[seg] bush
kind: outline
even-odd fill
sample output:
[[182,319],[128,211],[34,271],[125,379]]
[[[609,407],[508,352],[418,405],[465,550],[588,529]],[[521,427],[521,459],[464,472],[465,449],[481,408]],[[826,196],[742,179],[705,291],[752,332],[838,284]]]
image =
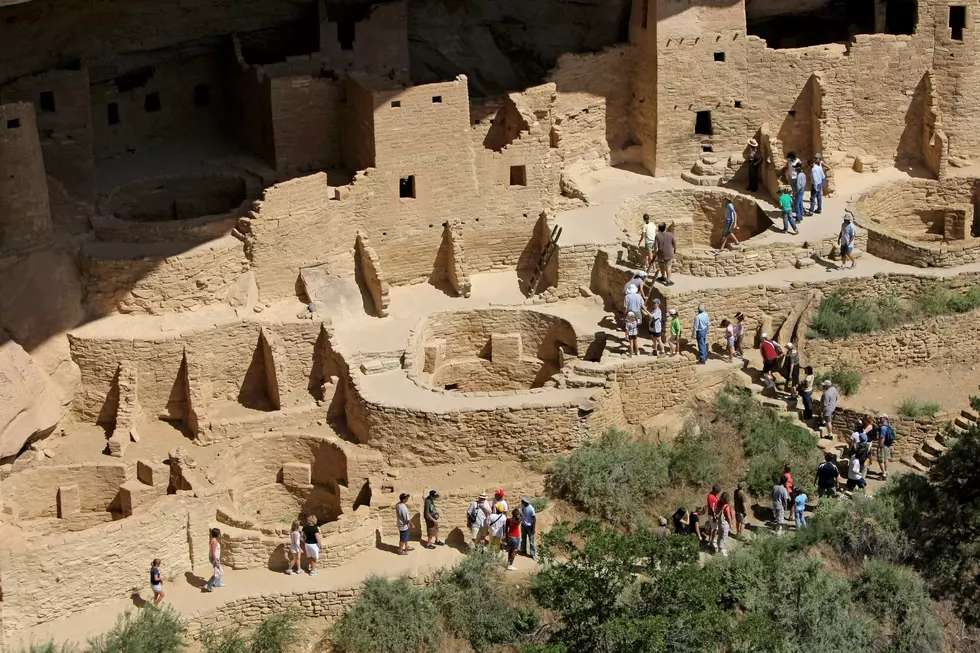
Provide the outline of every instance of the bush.
[[89,640],[89,653],[175,653],[182,650],[185,642],[184,637],[185,627],[176,613],[170,606],[159,608],[152,606],[147,606],[134,614],[128,611],[119,617],[115,626],[107,633],[97,638]]
[[850,561],[859,561],[866,557],[874,556],[894,562],[906,561],[911,552],[909,540],[901,529],[896,510],[896,501],[886,494],[881,494],[872,500],[856,493],[851,501],[824,500],[807,530],[808,538],[823,539],[833,546],[839,554]]
[[980,397],[972,395],[970,397],[970,405],[972,410],[976,412],[980,412]]
[[697,435],[692,424],[686,424],[671,445],[669,453],[669,474],[671,485],[676,487],[681,485],[700,486],[714,484],[722,473],[722,463],[711,434],[704,429]]
[[395,651],[410,653],[430,653],[435,650],[440,638],[437,611],[428,591],[423,588],[415,587],[407,575],[393,580],[371,575],[364,583],[361,594],[335,626],[333,632],[333,644],[338,653],[388,653]]
[[914,651],[918,653],[937,653],[942,650],[942,630],[931,609],[931,602],[923,582],[913,570],[880,560],[870,559],[864,562],[861,572],[852,584],[852,596],[859,605],[874,617],[881,629],[877,641],[884,645],[882,649],[892,651]]
[[549,501],[547,497],[530,497],[530,504],[534,509],[536,514],[543,512],[547,508]]
[[536,628],[539,620],[536,615],[517,610],[508,600],[507,593],[501,577],[504,558],[501,554],[484,548],[476,550],[462,560],[453,570],[442,570],[437,573],[431,586],[433,599],[443,619],[446,631],[469,642],[475,651],[482,652],[496,645],[515,643],[524,630]]
[[222,631],[207,629],[201,632],[201,642],[204,653],[249,653],[250,650],[248,640],[238,628],[230,628]]
[[837,388],[840,394],[845,397],[855,395],[859,390],[863,374],[856,367],[845,361],[836,361],[829,372],[822,372],[815,375],[815,384],[818,388],[825,380],[831,380]]
[[297,620],[294,614],[289,612],[283,612],[262,621],[251,637],[250,653],[284,653],[296,643],[299,638],[299,634],[297,626]]
[[942,409],[941,405],[935,402],[920,402],[913,398],[904,398],[898,410],[901,416],[914,419],[931,418],[935,417]]
[[610,426],[597,441],[586,442],[569,456],[558,458],[547,481],[547,486],[552,495],[569,500],[590,514],[620,524],[635,524],[643,520],[643,514],[648,501],[663,496],[668,484],[667,454],[661,445],[635,441],[623,431]]
[[77,649],[75,645],[71,643],[56,644],[53,640],[42,644],[31,643],[27,648],[21,648],[19,653],[74,653]]

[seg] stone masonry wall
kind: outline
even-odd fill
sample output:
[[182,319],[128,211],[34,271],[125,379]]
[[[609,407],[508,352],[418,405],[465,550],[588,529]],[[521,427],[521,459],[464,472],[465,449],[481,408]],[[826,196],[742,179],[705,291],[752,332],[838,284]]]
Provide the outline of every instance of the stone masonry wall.
[[[934,440],[936,436],[944,431],[949,422],[948,416],[940,414],[931,419],[916,419],[908,418],[897,415],[889,415],[889,420],[896,432],[896,439],[892,449],[892,461],[905,457],[911,457],[926,440]],[[834,413],[833,424],[836,432],[842,437],[849,437],[863,416],[869,414],[875,415],[879,411],[844,408],[840,408]],[[872,466],[876,465],[876,458],[872,457]]]
[[25,520],[46,517],[58,517],[58,486],[78,485],[81,512],[106,512],[117,496],[120,487],[127,479],[127,465],[118,464],[90,464],[43,466],[25,470],[9,476],[3,481],[6,504],[16,507],[18,519]]

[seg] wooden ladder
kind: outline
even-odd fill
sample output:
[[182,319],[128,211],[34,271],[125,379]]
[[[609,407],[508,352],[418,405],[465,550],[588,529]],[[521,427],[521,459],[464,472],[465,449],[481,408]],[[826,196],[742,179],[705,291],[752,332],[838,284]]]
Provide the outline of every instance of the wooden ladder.
[[558,241],[563,231],[561,227],[555,226],[552,230],[548,240],[538,262],[534,272],[528,283],[528,295],[533,294],[539,281],[557,249]]

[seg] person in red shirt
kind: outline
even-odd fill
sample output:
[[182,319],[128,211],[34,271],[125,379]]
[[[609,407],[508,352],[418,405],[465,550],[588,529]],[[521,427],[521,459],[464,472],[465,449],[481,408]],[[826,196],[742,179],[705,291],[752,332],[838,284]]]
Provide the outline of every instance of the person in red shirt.
[[520,546],[521,534],[522,515],[520,509],[515,508],[512,512],[512,516],[506,520],[506,531],[508,554],[508,571],[517,571],[514,562]]
[[716,544],[716,539],[719,534],[718,523],[718,506],[721,489],[718,485],[714,485],[707,497],[707,529],[708,541],[713,548]]
[[786,479],[786,484],[787,492],[792,496],[793,489],[794,485],[793,479],[791,473],[791,467],[788,465],[786,465],[782,474],[781,477]]
[[779,352],[775,343],[772,341],[767,333],[761,333],[762,341],[760,345],[760,349],[763,360],[763,378],[769,387],[775,387],[775,380],[772,372],[776,365],[779,356]]

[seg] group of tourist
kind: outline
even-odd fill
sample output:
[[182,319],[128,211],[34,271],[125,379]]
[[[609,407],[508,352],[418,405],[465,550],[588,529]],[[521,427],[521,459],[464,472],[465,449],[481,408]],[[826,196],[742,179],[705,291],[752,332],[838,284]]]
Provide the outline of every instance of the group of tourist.
[[470,537],[469,544],[471,551],[486,545],[493,551],[498,551],[503,546],[508,555],[508,571],[516,571],[514,563],[518,554],[537,560],[535,537],[537,522],[536,511],[528,496],[521,497],[521,506],[512,510],[508,515],[508,506],[502,488],[493,493],[493,503],[489,501],[486,493],[481,493],[466,509],[466,522]]

